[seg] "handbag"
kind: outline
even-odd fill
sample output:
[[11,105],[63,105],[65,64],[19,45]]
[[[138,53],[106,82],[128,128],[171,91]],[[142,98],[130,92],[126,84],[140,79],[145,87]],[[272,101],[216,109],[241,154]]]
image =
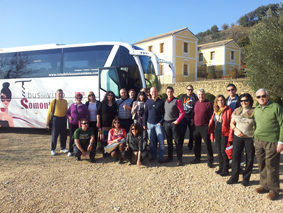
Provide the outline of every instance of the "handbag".
[[231,145],[231,142],[228,142],[226,147],[225,152],[229,160],[232,159],[233,147],[233,145]]
[[76,106],[76,110],[78,117],[78,126],[80,129],[81,125],[81,119],[80,119],[77,107],[77,104]]
[[117,149],[120,143],[112,143],[104,147],[105,152],[110,153],[116,149]]
[[54,108],[53,109],[53,113],[51,110],[51,114],[49,122],[49,129],[52,129],[53,125],[53,119],[55,112],[56,100],[55,98]]
[[104,147],[105,153],[108,152],[106,153],[111,153],[113,151],[118,148],[119,144],[127,142],[126,141],[124,137],[120,142],[117,142],[109,144],[108,145]]

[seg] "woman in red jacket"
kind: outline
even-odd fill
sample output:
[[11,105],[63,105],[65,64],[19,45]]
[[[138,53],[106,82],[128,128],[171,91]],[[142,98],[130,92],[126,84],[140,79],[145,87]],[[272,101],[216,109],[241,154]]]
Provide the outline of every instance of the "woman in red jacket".
[[222,176],[226,176],[230,173],[228,171],[229,165],[229,161],[225,151],[228,141],[233,141],[233,131],[230,127],[230,124],[232,116],[233,110],[226,105],[226,100],[224,96],[222,95],[218,95],[215,100],[214,105],[214,112],[210,121],[208,133],[212,135],[210,136],[215,139],[216,145],[218,150],[219,168],[216,172],[218,174]]

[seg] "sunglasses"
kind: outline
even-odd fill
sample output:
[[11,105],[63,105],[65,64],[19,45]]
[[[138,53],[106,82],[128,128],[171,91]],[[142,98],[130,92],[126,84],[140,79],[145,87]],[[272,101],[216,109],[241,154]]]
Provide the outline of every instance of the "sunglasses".
[[138,129],[133,129],[135,128],[131,129],[132,131],[136,131]]
[[77,100],[81,100],[83,98],[76,98]]
[[91,94],[87,97],[94,96],[94,94],[93,94]]
[[230,89],[226,91],[228,91],[228,92],[236,90],[234,89]]
[[244,102],[246,103],[249,102],[246,98],[245,100],[240,100],[241,103]]
[[193,91],[193,89],[186,89],[189,91]]
[[90,123],[87,122],[85,123],[81,123],[82,125],[86,125]]
[[257,99],[264,98],[266,98],[266,95],[261,95],[263,96],[256,96]]
[[3,102],[7,101],[5,102],[10,102],[11,100],[11,98],[6,98],[5,96],[1,96],[1,101]]

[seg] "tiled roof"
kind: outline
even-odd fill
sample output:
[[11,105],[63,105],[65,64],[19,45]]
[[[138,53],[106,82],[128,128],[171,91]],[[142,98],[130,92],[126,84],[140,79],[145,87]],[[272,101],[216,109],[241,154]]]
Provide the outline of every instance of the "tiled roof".
[[183,31],[189,30],[188,31],[195,37],[195,36],[187,27],[185,28],[184,28],[177,30],[166,33],[152,37],[144,39],[133,44],[134,45],[145,42],[161,38],[163,37],[172,36]]
[[198,45],[198,50],[210,48],[219,46],[223,46],[235,40],[231,39],[227,39],[229,40],[225,40],[214,42],[204,44]]

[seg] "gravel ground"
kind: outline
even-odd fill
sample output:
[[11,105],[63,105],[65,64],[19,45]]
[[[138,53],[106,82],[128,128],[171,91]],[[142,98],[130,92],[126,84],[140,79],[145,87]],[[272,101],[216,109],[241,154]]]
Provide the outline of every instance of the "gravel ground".
[[[245,187],[239,183],[232,186],[225,183],[230,177],[222,177],[216,174],[217,166],[212,169],[208,168],[204,155],[200,164],[194,165],[188,164],[194,157],[193,153],[188,153],[187,141],[184,146],[184,166],[176,167],[176,161],[161,165],[156,162],[146,161],[139,170],[136,165],[118,164],[110,158],[103,159],[101,153],[97,154],[95,164],[89,163],[88,158],[82,158],[82,162],[77,162],[74,157],[67,157],[67,154],[50,155],[50,135],[41,130],[10,130],[0,129],[0,163],[1,167],[0,180],[0,212],[282,212],[283,204],[281,195],[279,200],[273,201],[266,199],[266,194],[260,195],[255,192],[255,188],[259,187],[259,175],[256,163],[251,178],[251,186]],[[281,188],[283,187],[283,158],[281,154],[280,174]]]

